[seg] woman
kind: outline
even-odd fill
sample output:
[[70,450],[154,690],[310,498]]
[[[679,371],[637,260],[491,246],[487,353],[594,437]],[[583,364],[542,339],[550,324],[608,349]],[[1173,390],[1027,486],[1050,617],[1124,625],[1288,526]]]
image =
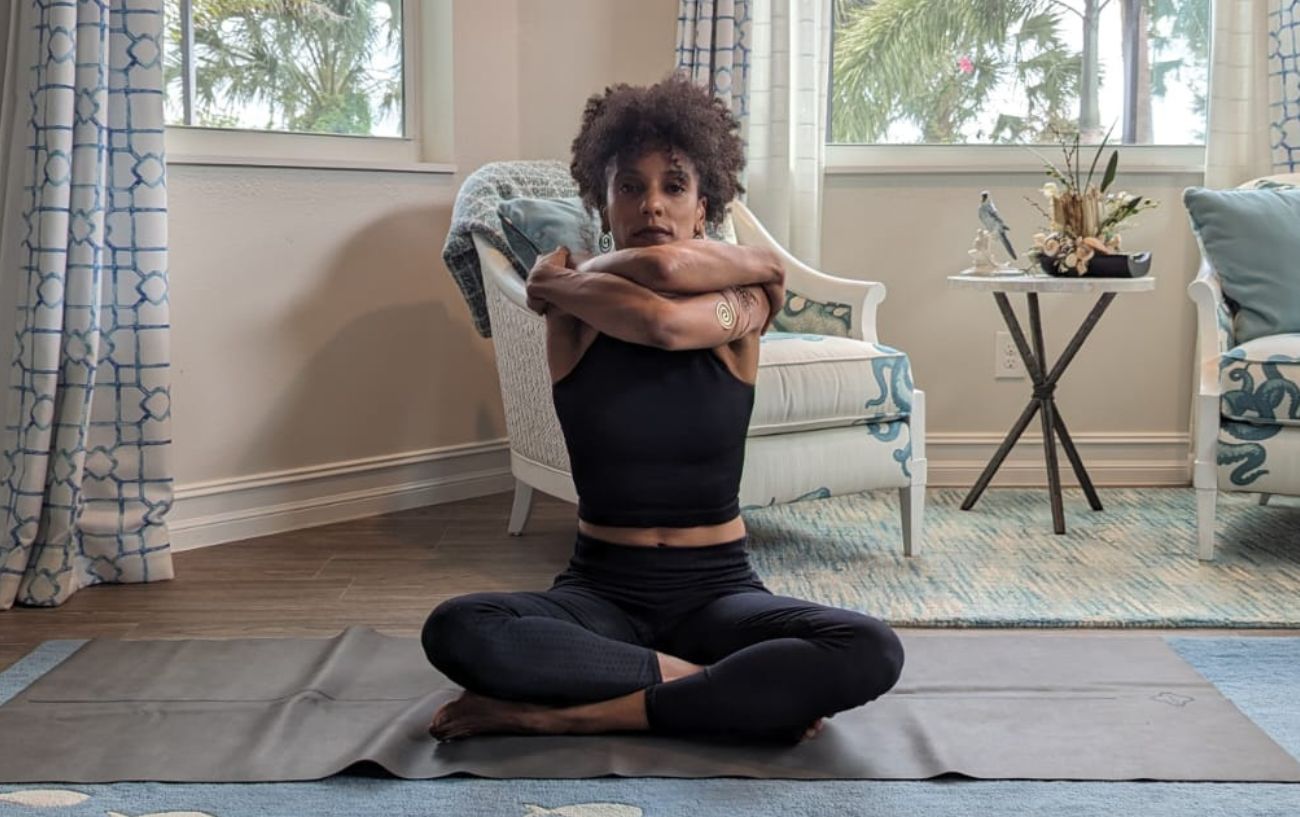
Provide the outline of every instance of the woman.
[[649,87],[614,86],[588,100],[570,166],[586,204],[599,212],[616,250],[583,260],[563,248],[539,259],[529,277],[528,306],[545,315],[553,394],[579,496],[577,541],[570,565],[546,592],[476,593],[449,600],[432,612],[421,637],[429,661],[468,692],[436,713],[429,732],[442,740],[487,733],[584,733],[649,730],[660,734],[791,740],[815,735],[824,717],[871,701],[894,686],[904,661],[900,642],[886,624],[864,615],[771,594],[748,564],[738,490],[759,358],[759,340],[784,298],[784,270],[774,253],[705,239],[704,225],[721,221],[744,161],[735,119],[724,105],[679,75]]

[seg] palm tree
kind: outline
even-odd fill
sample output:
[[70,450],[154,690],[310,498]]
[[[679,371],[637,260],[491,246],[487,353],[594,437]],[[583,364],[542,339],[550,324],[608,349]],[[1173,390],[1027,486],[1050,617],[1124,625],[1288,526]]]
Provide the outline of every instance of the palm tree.
[[831,126],[833,141],[878,142],[895,122],[909,122],[921,129],[924,142],[956,142],[964,126],[981,113],[992,90],[1012,76],[1024,90],[1024,108],[1004,114],[987,137],[997,140],[1013,140],[1036,135],[1065,119],[1079,83],[1078,61],[1060,40],[1060,17],[1041,0],[868,0],[837,7]]
[[[370,134],[374,120],[401,102],[400,24],[402,0],[195,0],[193,7],[195,82],[193,91],[203,114],[196,124],[233,125],[231,116],[218,113],[223,106],[261,102],[268,111],[267,129],[356,134]],[[169,42],[173,44],[167,56],[166,81],[179,83],[183,71],[178,15],[169,19]],[[396,64],[376,71],[372,67],[376,57],[397,44]],[[376,12],[379,5],[388,6],[388,26],[380,26]]]
[[[989,133],[980,135],[991,141],[1038,141],[1049,134],[1076,129],[1093,142],[1102,134],[1098,102],[1101,78],[1098,46],[1100,15],[1112,0],[882,0],[834,0],[834,70],[830,117],[832,142],[880,142],[894,123],[907,122],[920,128],[924,142],[958,141],[965,126],[987,109],[993,90],[1013,80],[1023,108],[1002,113]],[[1120,0],[1123,20],[1126,91],[1124,142],[1150,141],[1150,102],[1152,93],[1164,94],[1164,79],[1190,67],[1182,57],[1151,65],[1151,48],[1170,47],[1176,39],[1187,45],[1193,55],[1205,53],[1209,0]],[[1082,52],[1071,52],[1061,33],[1072,15],[1082,27]],[[1080,109],[1076,120],[1071,114],[1076,99]]]
[[[1206,85],[1201,82],[1187,82],[1191,75],[1198,75],[1207,69],[1210,54],[1211,18],[1211,0],[1146,0],[1148,17],[1151,21],[1150,36],[1152,59],[1149,68],[1149,96],[1164,97],[1170,80],[1180,81],[1193,90],[1193,110],[1200,115],[1205,114],[1208,101]],[[1167,50],[1178,56],[1162,59]],[[1203,130],[1193,136],[1202,140],[1204,135]]]

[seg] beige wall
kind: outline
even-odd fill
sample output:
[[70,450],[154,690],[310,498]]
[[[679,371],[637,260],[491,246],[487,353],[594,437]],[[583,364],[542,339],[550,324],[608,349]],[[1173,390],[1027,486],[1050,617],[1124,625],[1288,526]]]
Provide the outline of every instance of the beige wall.
[[616,83],[652,84],[674,69],[678,2],[669,0],[519,0],[519,80],[520,154],[517,158],[567,158],[588,96]]
[[614,81],[651,81],[673,68],[676,0],[457,0],[454,7],[456,176],[300,169],[175,166],[169,168],[174,464],[180,486],[319,464],[503,438],[505,430],[491,342],[474,333],[463,299],[440,258],[456,190],[466,174],[487,161],[565,154],[587,95]]
[[[995,331],[1006,329],[992,295],[951,289],[944,278],[963,269],[977,225],[979,191],[988,190],[1012,229],[1013,245],[1022,252],[1042,219],[1026,200],[1044,180],[1040,173],[946,175],[829,175],[825,184],[822,265],[828,273],[883,281],[889,291],[878,316],[881,341],[905,350],[912,359],[916,384],[928,393],[928,428],[937,435],[1006,431],[1028,401],[1028,380],[994,380]],[[1060,382],[1057,396],[1072,433],[1141,435],[1187,432],[1194,308],[1185,291],[1200,259],[1181,202],[1182,188],[1199,182],[1198,175],[1124,175],[1118,179],[1122,187],[1157,198],[1161,207],[1142,214],[1124,238],[1126,248],[1152,250],[1156,291],[1117,296]],[[1054,361],[1095,302],[1095,296],[1041,295],[1040,302],[1048,359]],[[1028,318],[1024,295],[1011,298],[1027,332]]]
[[[474,333],[462,297],[440,259],[455,192],[466,173],[492,159],[566,157],[586,97],[613,82],[653,82],[672,68],[677,0],[456,0],[455,11],[455,175],[183,166],[170,168],[174,463],[179,486],[315,465],[503,438],[505,432],[491,343]],[[948,290],[942,276],[960,266],[975,224],[976,190],[991,189],[1022,245],[1034,218],[1020,196],[1040,180],[1037,175],[957,176],[829,176],[825,194],[824,268],[836,274],[884,281],[890,291],[881,313],[881,338],[914,356],[918,384],[929,393],[933,434],[1001,433],[1024,404],[1025,382],[992,380],[993,332],[1000,326],[991,297]],[[1191,308],[1182,288],[1194,265],[1194,248],[1176,194],[1195,178],[1156,176],[1123,179],[1126,186],[1165,200],[1131,236],[1131,246],[1155,249],[1158,291],[1119,298],[1062,386],[1063,408],[1075,431],[1083,433],[1181,433],[1186,429]],[[1043,300],[1050,347],[1057,351],[1088,305],[1059,296]]]

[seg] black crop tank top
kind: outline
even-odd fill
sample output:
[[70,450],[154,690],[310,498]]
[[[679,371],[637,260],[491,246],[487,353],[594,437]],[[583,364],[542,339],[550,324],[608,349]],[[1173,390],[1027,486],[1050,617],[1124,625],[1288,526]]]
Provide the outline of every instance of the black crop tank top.
[[738,493],[748,427],[754,401],[754,386],[737,378],[712,349],[671,351],[627,342],[599,333],[572,371],[552,385],[553,400],[565,439],[579,501],[579,518],[592,524],[627,527],[686,527],[724,523],[739,514]]

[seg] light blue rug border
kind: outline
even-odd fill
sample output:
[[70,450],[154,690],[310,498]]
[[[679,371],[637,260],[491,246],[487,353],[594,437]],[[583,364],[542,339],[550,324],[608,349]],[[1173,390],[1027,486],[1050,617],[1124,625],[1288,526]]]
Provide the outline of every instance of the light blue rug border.
[[[811,781],[708,779],[489,780],[466,778],[413,781],[338,776],[315,782],[246,784],[130,783],[102,785],[0,784],[0,794],[42,788],[78,791],[90,797],[78,806],[37,809],[0,802],[0,815],[102,817],[111,811],[134,817],[172,811],[195,811],[218,817],[343,817],[347,815],[390,815],[394,817],[706,817],[887,817],[995,817],[1002,814],[1041,817],[1293,817],[1300,814],[1300,784],[1138,783],[937,780],[933,781]],[[1168,637],[1172,647],[1288,752],[1300,757],[1300,637]],[[77,650],[84,641],[48,641],[0,675],[1,704]],[[622,808],[598,808],[590,804],[621,804]]]

